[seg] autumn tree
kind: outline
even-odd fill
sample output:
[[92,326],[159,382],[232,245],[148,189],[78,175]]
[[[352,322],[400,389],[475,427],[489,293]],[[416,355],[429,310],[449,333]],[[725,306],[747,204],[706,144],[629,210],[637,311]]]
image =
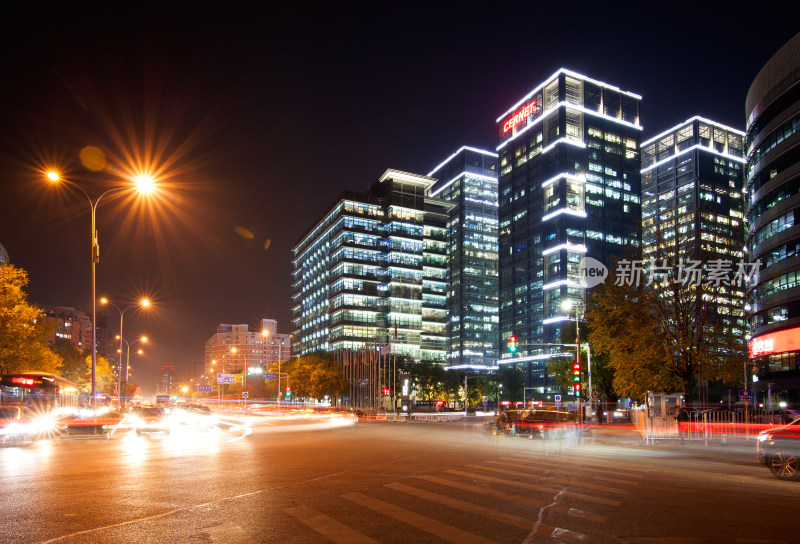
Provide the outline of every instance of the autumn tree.
[[0,368],[5,372],[39,371],[56,373],[61,361],[57,354],[48,348],[47,339],[49,333],[43,310],[28,303],[25,288],[29,281],[26,271],[9,264],[0,265]]
[[684,392],[689,402],[692,388],[698,380],[721,380],[728,383],[737,383],[746,354],[744,342],[740,332],[717,313],[714,302],[720,294],[725,292],[725,286],[686,282],[667,274],[652,283],[619,281],[613,274],[605,283],[595,287],[588,302],[586,316],[590,326],[588,338],[596,353],[606,357],[614,372],[613,387],[618,394],[642,399],[647,391]]
[[[91,353],[75,347],[71,342],[64,340],[59,340],[51,348],[59,357],[61,361],[57,371],[61,376],[76,383],[81,394],[91,394]],[[104,357],[98,355],[96,359],[95,370],[96,392],[111,395],[116,394],[116,383],[114,373],[108,360]]]
[[349,391],[349,386],[343,375],[341,368],[331,355],[324,354],[312,354],[294,359],[283,365],[288,376],[290,386],[295,397],[321,399],[325,397],[336,398],[346,395]]

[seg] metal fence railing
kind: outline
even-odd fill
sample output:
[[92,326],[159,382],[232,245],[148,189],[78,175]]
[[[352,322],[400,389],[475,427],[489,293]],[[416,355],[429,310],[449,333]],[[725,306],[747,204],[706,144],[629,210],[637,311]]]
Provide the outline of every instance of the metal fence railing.
[[631,420],[646,442],[665,439],[700,440],[736,438],[755,438],[760,431],[775,426],[783,425],[791,421],[791,415],[780,412],[769,412],[762,409],[682,408],[664,415],[654,416],[644,411],[634,410],[631,414]]

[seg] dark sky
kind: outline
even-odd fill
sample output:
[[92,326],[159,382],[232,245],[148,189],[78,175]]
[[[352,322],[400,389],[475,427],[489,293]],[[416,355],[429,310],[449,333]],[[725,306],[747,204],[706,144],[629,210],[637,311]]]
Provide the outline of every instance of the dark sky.
[[[617,2],[572,3],[545,9],[542,2],[325,3],[270,3],[274,8],[219,3],[212,9],[163,2],[120,8],[109,2],[100,7],[63,5],[4,15],[0,27],[0,237],[14,264],[30,273],[29,297],[34,303],[90,310],[90,208],[85,196],[46,185],[40,172],[56,165],[94,197],[123,183],[133,164],[152,164],[160,171],[161,193],[146,203],[126,193],[104,197],[96,212],[102,254],[97,269],[97,292],[124,306],[147,294],[155,302],[151,311],[125,313],[125,337],[148,333],[154,339],[134,373],[146,392],[154,389],[158,368],[169,363],[186,373],[219,323],[258,323],[261,318],[278,319],[280,332],[291,332],[290,290],[291,248],[342,190],[366,190],[387,167],[425,174],[463,144],[495,149],[495,118],[562,66],[642,95],[641,115],[645,139],[697,114],[743,129],[745,95],[759,68],[799,30],[790,14],[777,11],[759,22],[753,12],[731,2],[721,11],[712,3],[658,3],[661,10]],[[92,145],[103,150],[108,163],[96,173],[81,165],[80,149]]]

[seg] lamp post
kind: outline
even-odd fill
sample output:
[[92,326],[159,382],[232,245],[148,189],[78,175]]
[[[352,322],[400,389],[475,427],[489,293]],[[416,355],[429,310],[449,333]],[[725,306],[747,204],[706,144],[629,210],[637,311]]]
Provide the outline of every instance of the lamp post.
[[[118,391],[117,399],[118,401],[118,407],[121,407],[121,392],[122,382],[121,378],[122,374],[122,352],[123,330],[123,324],[124,314],[128,309],[133,308],[140,307],[144,308],[149,307],[150,303],[149,299],[143,298],[137,303],[126,306],[123,310],[116,305],[110,302],[107,298],[103,297],[101,301],[102,304],[114,307],[120,314],[120,332],[119,337],[120,343],[119,348],[119,352]],[[129,346],[128,348],[128,357],[129,355]],[[126,379],[126,386],[127,384],[127,377]]]
[[[580,334],[580,329],[579,325],[580,321],[581,299],[574,299],[576,318],[576,361],[579,366],[580,364],[580,353],[581,349]],[[592,395],[591,368],[589,365],[587,368],[588,380],[590,414],[592,409]],[[567,299],[562,304],[562,308],[569,312],[573,305],[573,299]],[[583,423],[583,414],[581,413],[580,400],[580,395],[578,395],[576,400],[578,404],[578,411],[580,415],[580,422]]]
[[[89,201],[91,216],[91,289],[92,311],[92,368],[91,391],[91,405],[94,410],[96,406],[96,359],[97,355],[96,344],[96,264],[99,260],[99,245],[96,227],[96,211],[102,197],[113,192],[131,189],[131,187],[117,187],[105,191],[93,201],[84,188],[78,184],[64,178],[57,171],[50,171],[45,174],[51,183],[63,183],[81,192]],[[148,176],[142,176],[134,180],[135,188],[144,193],[153,190],[154,180]]]
[[[145,335],[140,338],[129,342],[123,339],[119,336],[117,336],[117,339],[124,340],[126,344],[127,350],[126,361],[125,384],[127,387],[129,367],[130,355],[130,347],[138,342],[141,343],[147,343],[148,339]],[[139,352],[140,356],[143,352],[140,348]]]

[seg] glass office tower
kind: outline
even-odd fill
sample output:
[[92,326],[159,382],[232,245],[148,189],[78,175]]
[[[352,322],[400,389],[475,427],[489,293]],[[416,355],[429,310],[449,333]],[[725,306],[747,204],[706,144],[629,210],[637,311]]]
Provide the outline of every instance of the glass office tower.
[[500,323],[501,343],[501,363],[512,361],[505,345],[512,335],[516,336],[520,348],[513,361],[526,364],[528,384],[537,400],[559,390],[547,377],[546,362],[550,348],[536,344],[560,342],[561,327],[567,319],[575,320],[575,310],[569,315],[561,306],[566,299],[577,300],[579,309],[586,294],[579,281],[579,262],[586,255],[609,265],[612,257],[623,255],[639,258],[641,225],[640,186],[640,135],[639,110],[640,96],[562,68],[497,118],[499,166]]
[[306,234],[294,248],[293,297],[294,355],[343,349],[357,349],[373,345],[390,343],[393,353],[409,355],[416,360],[427,359],[444,363],[446,350],[446,297],[447,223],[452,204],[427,196],[435,180],[425,176],[388,169],[367,193],[343,193],[323,217]]
[[[701,261],[706,267],[714,262],[729,263],[728,269],[735,273],[739,261],[743,258],[744,234],[744,132],[700,117],[694,117],[642,143],[642,246],[644,260],[670,259],[673,263],[690,260]],[[738,335],[744,334],[744,287],[721,287],[714,300],[715,311],[728,328]]]
[[447,362],[451,368],[463,367],[482,368],[494,365],[498,357],[499,325],[498,310],[498,261],[497,154],[476,148],[462,147],[427,175],[439,179],[431,190],[431,196],[454,204],[447,226]]
[[750,331],[750,359],[757,369],[758,381],[752,387],[765,408],[774,407],[773,400],[800,403],[800,195],[800,63],[800,33],[780,49],[765,65],[753,81],[746,98],[747,129],[746,134],[747,161],[746,172],[747,228],[746,245],[750,262],[761,261],[760,281],[748,292],[748,316]]

